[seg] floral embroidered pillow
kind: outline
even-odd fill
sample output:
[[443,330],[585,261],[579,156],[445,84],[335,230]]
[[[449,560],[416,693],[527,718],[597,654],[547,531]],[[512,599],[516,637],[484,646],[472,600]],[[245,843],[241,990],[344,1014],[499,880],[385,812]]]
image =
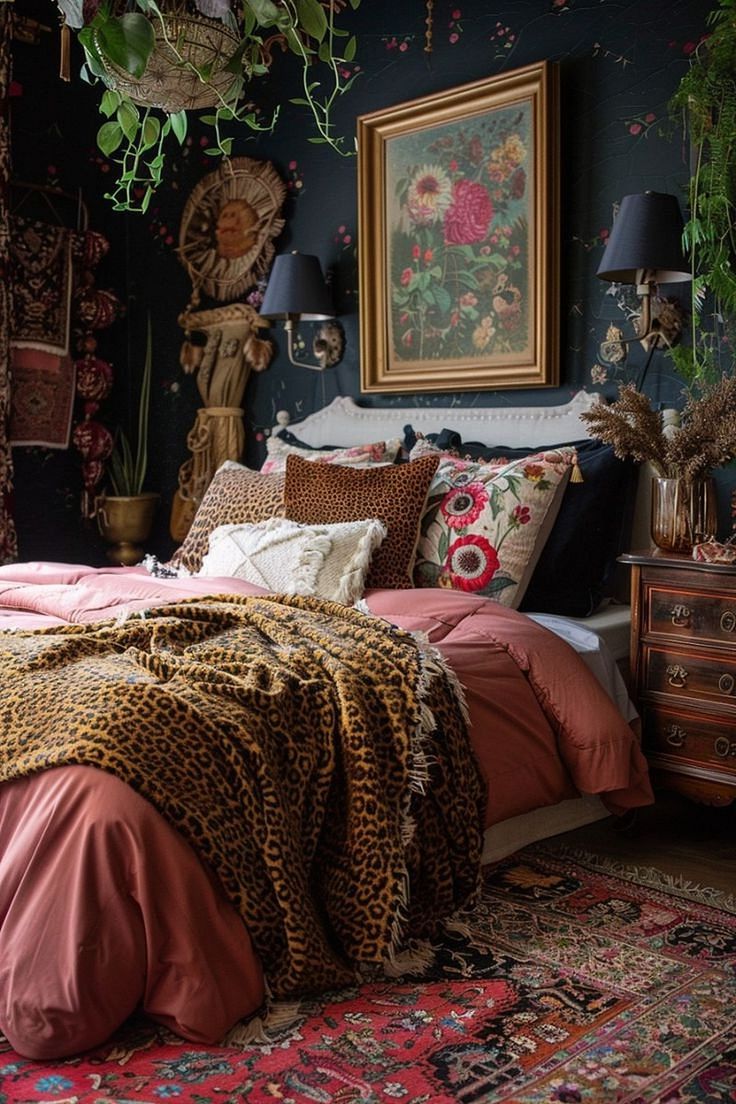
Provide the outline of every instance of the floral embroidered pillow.
[[341,448],[327,449],[311,448],[307,446],[300,447],[287,442],[275,435],[267,440],[267,457],[259,470],[264,474],[272,474],[278,472],[285,472],[287,455],[297,455],[309,461],[359,467],[363,467],[391,463],[396,459],[402,444],[400,439],[376,442],[368,444]]
[[[485,464],[443,455],[431,484],[422,520],[413,581],[417,587],[446,587],[491,597],[510,608],[518,608],[555,519],[576,457],[574,448],[559,448],[504,464]],[[412,457],[428,454],[432,447],[422,440],[412,451]]]

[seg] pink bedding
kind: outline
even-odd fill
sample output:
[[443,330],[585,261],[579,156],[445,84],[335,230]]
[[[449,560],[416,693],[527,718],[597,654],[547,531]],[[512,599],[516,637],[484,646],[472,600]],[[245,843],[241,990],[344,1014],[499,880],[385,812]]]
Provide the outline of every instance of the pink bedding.
[[[137,1005],[194,1042],[217,1041],[229,1025],[258,1008],[263,996],[263,981],[244,925],[194,853],[151,806],[121,782],[89,767],[64,767],[2,786],[0,799],[0,1026],[21,1053],[38,1058],[69,1053],[100,1043]],[[440,589],[368,592],[370,611],[404,628],[424,631],[450,662],[464,687],[471,719],[471,742],[488,784],[488,824],[585,792],[598,793],[616,813],[652,801],[646,765],[631,730],[575,652],[561,640],[522,615],[483,598]],[[227,592],[258,593],[258,588],[235,579],[155,579],[140,568],[99,569],[63,564],[27,564],[0,568],[0,628],[31,628],[125,616],[154,605],[188,596]]]

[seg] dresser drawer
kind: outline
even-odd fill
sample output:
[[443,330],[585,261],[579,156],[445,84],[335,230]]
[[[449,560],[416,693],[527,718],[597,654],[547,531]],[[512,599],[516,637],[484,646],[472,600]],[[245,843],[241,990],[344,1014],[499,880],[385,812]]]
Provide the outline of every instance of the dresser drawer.
[[653,706],[644,708],[645,736],[644,746],[648,755],[657,758],[663,755],[675,761],[714,768],[725,773],[736,784],[736,729],[733,722],[680,710],[676,711]]
[[736,729],[736,653],[693,652],[682,649],[643,644],[642,649],[642,689],[644,693],[653,692],[667,695],[677,700],[691,699],[715,702],[734,709],[733,725]]
[[732,592],[713,590],[701,591],[650,583],[645,588],[645,617],[644,632],[648,635],[655,635],[678,639],[686,639],[705,644],[736,644],[736,595]]

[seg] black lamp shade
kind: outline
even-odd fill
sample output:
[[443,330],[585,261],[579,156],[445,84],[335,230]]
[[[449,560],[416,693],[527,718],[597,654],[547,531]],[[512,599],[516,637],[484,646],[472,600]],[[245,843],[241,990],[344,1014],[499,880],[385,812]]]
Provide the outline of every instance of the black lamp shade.
[[603,257],[596,274],[599,278],[620,283],[635,284],[640,282],[642,269],[651,274],[650,278],[658,283],[671,283],[691,280],[691,273],[682,249],[683,220],[678,201],[674,195],[652,192],[624,196],[610,234]]
[[293,252],[276,255],[260,311],[261,316],[273,319],[285,319],[298,317],[308,320],[321,320],[336,317],[318,257]]

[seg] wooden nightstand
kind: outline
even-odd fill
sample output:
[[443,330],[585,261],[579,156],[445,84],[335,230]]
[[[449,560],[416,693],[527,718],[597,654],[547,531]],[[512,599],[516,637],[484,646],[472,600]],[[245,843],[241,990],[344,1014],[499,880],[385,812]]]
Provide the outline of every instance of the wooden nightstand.
[[643,721],[643,745],[656,782],[703,803],[722,806],[736,800],[736,565],[715,565],[696,562],[686,556],[653,551],[622,554],[620,561],[631,566],[631,654],[632,688]]

